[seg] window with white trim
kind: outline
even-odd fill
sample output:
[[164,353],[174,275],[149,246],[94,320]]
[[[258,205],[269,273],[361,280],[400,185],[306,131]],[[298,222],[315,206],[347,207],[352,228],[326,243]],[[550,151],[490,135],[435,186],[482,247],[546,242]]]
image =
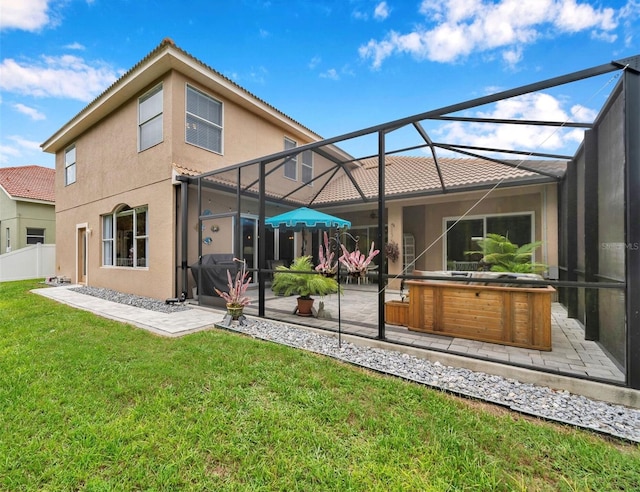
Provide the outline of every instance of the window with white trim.
[[448,270],[477,270],[479,258],[473,258],[471,254],[467,256],[464,252],[475,251],[479,249],[477,241],[484,238],[490,233],[504,235],[514,244],[520,246],[533,242],[534,235],[534,220],[532,212],[519,214],[489,215],[463,219],[457,222],[458,218],[447,218],[445,222],[446,240],[445,263]]
[[222,136],[223,132],[222,119],[222,103],[202,92],[188,85],[186,87],[186,132],[185,136],[186,142],[217,153],[222,153]]
[[301,157],[301,172],[302,182],[307,185],[312,186],[313,174],[313,153],[310,149],[302,152]]
[[[297,181],[297,155],[295,155],[285,159],[284,168],[284,177]],[[297,147],[297,143],[289,138],[285,137],[284,140],[284,150],[290,150]]]
[[137,268],[142,267],[148,267],[148,207],[144,206],[133,208],[126,206],[113,213],[102,216],[102,250],[103,266],[113,266]]
[[143,151],[163,141],[163,86],[160,84],[144,95],[139,98],[138,111],[139,139],[139,151]]
[[44,245],[45,239],[45,228],[27,228],[26,233],[26,244],[32,245],[40,243]]
[[11,239],[10,235],[11,229],[7,227],[6,230],[6,252],[10,252],[11,250]]
[[76,181],[76,148],[75,144],[65,150],[65,186],[72,184]]

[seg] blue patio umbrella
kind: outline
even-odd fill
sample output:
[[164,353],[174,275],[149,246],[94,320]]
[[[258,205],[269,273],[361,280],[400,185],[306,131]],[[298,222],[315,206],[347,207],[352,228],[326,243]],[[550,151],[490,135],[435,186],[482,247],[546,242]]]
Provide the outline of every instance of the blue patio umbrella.
[[351,222],[322,212],[305,207],[301,207],[267,219],[265,220],[265,224],[274,228],[282,228],[287,230],[302,231],[302,248],[301,255],[305,251],[306,242],[305,231],[309,229],[344,228],[342,227],[350,228]]
[[274,228],[283,228],[289,230],[300,231],[310,229],[335,228],[351,227],[351,222],[322,212],[305,207],[301,207],[267,219],[265,220],[265,224]]

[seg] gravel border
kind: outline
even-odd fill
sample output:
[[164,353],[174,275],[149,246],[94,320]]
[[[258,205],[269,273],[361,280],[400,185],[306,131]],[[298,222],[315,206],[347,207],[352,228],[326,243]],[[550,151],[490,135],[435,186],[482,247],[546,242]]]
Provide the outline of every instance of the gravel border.
[[217,325],[219,327],[246,334],[258,339],[270,341],[332,357],[345,362],[463,396],[481,400],[500,405],[521,413],[580,427],[640,444],[640,410],[591,399],[562,390],[557,390],[494,375],[444,365],[404,353],[380,348],[365,347],[342,341],[340,348],[337,338],[270,321],[253,320],[246,324],[233,323],[229,326]]
[[[444,365],[396,351],[356,345],[343,341],[339,348],[337,338],[333,335],[324,335],[281,323],[257,319],[242,324],[235,322],[228,326],[220,325],[216,326],[245,334],[258,339],[274,342],[332,357],[345,362],[383,373],[388,374],[455,394],[494,403],[518,412],[591,430],[640,444],[640,410],[591,399],[570,393],[494,375]],[[70,290],[111,301],[165,313],[185,311],[191,308],[182,304],[169,304],[153,299],[121,293],[108,289],[89,287],[78,287]]]
[[88,295],[110,301],[150,310],[167,314],[178,312],[186,311],[192,309],[182,303],[168,304],[166,302],[155,299],[123,293],[109,289],[86,286],[81,286],[68,289],[78,293]]

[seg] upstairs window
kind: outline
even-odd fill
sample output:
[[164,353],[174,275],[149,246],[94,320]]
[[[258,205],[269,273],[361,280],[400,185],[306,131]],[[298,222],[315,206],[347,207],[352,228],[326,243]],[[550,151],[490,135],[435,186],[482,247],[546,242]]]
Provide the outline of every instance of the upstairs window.
[[199,91],[187,85],[186,120],[186,142],[217,153],[222,153],[222,103]]
[[148,210],[146,206],[133,208],[125,207],[114,213],[102,216],[102,253],[104,266],[135,267],[148,267]]
[[45,240],[45,228],[27,228],[26,235],[26,244],[32,245],[40,243],[40,244],[44,244]]
[[313,175],[313,153],[310,149],[306,151],[302,152],[301,163],[301,170],[302,182],[310,186],[312,185]]
[[[297,180],[297,155],[286,158],[284,165],[284,175],[285,177],[293,180]],[[290,139],[285,137],[284,142],[284,147],[285,151],[290,150],[297,147],[296,142]]]
[[163,141],[163,88],[161,83],[139,99],[138,123],[139,125],[139,151],[143,151]]
[[65,150],[65,186],[74,183],[76,180],[76,148],[74,144]]

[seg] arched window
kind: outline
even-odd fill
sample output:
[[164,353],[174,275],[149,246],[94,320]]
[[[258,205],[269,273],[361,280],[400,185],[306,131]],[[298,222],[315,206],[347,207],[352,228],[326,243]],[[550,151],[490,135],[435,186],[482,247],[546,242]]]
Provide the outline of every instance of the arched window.
[[125,205],[118,207],[113,213],[102,215],[102,250],[103,266],[131,267],[135,268],[142,267],[148,267],[148,209],[147,205],[134,208]]

